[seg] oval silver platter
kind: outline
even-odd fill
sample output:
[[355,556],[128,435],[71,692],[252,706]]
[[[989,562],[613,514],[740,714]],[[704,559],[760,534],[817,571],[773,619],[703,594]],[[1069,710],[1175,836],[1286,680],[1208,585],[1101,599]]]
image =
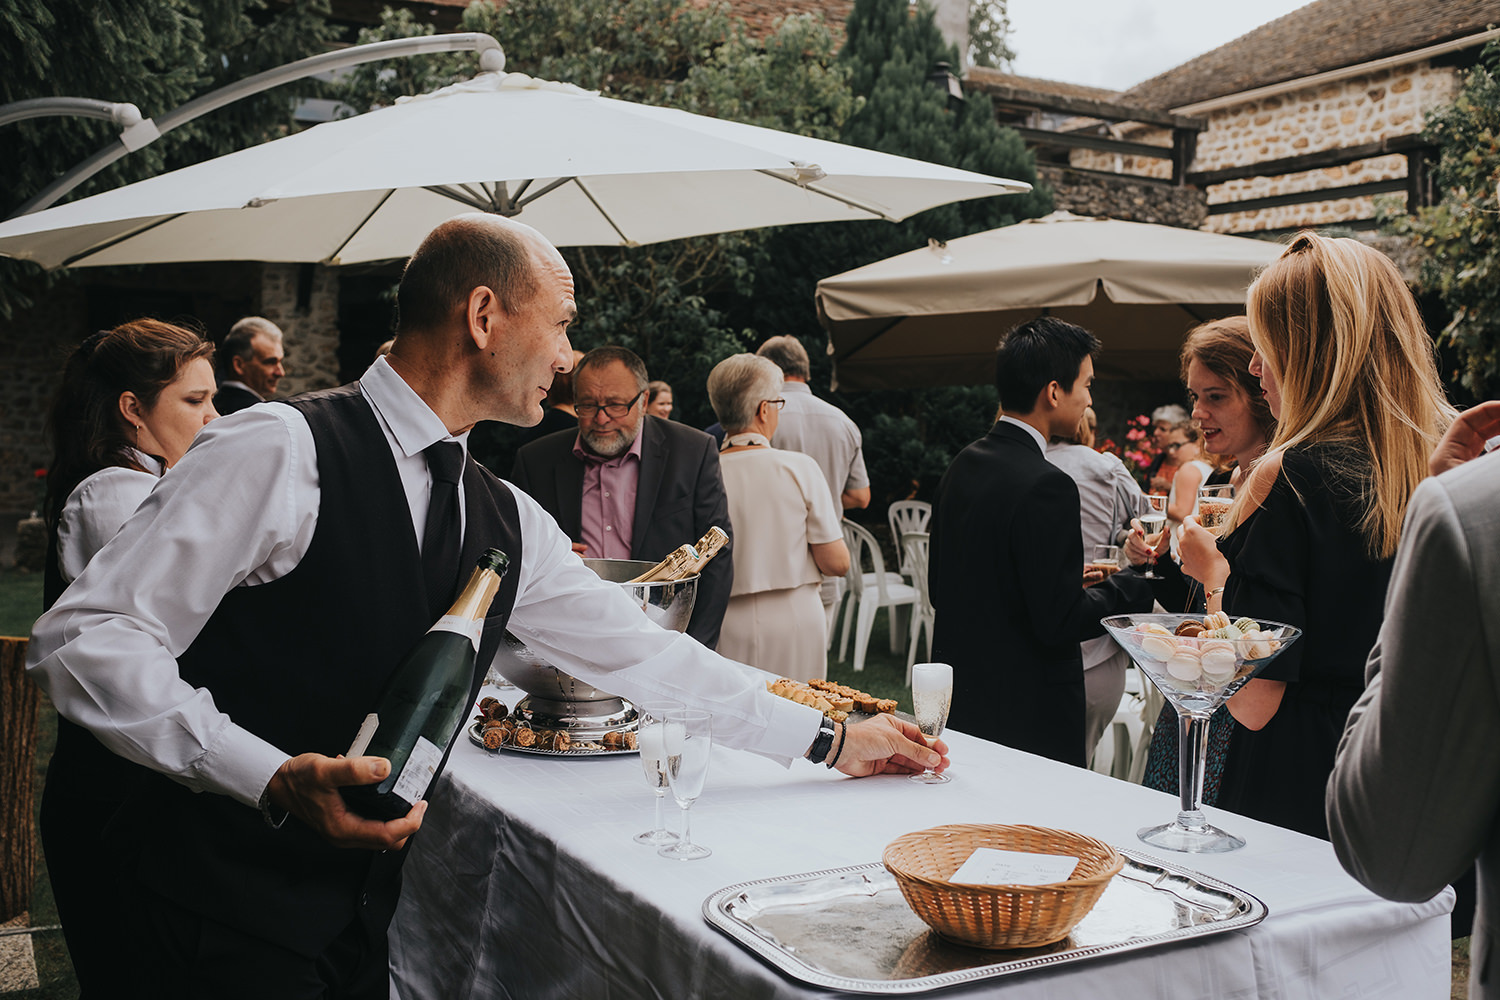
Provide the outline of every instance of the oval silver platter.
[[[572,749],[560,751],[529,747],[519,747],[505,744],[499,751],[488,751],[494,753],[502,751],[521,754],[563,758],[596,757],[620,755],[634,755],[639,753],[638,749],[614,749],[610,748],[590,749]],[[471,743],[482,749],[489,750],[484,746],[481,723],[473,722],[467,728],[468,736]]]
[[894,879],[880,863],[740,883],[714,892],[701,909],[708,923],[784,974],[814,986],[864,994],[909,994],[1070,964],[1249,927],[1265,919],[1267,907],[1252,895],[1220,881],[1133,851],[1120,849],[1127,862],[1091,912],[1066,940],[1044,948],[994,951],[965,947],[943,940],[909,909]]

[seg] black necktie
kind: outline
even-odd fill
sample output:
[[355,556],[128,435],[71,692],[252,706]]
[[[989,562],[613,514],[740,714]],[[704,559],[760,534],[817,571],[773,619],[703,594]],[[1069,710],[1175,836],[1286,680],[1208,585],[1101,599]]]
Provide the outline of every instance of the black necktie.
[[447,610],[453,598],[457,583],[461,543],[461,524],[458,493],[458,485],[463,463],[463,449],[459,443],[439,441],[424,449],[432,481],[423,539],[422,552],[423,571],[431,618],[435,620]]

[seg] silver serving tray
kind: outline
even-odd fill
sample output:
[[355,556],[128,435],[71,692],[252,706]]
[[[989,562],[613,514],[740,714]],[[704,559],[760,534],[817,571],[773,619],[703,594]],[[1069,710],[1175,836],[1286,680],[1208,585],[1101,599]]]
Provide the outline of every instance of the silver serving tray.
[[468,738],[473,745],[492,753],[508,752],[517,754],[567,758],[572,757],[596,757],[622,755],[635,755],[639,753],[638,749],[613,748],[587,749],[583,748],[560,751],[533,747],[520,747],[506,744],[497,750],[491,750],[484,746],[481,723],[473,722],[467,728]]
[[865,994],[909,994],[1089,960],[1253,926],[1267,915],[1267,906],[1250,894],[1209,877],[1129,850],[1120,850],[1127,861],[1093,909],[1065,941],[1035,949],[987,950],[952,944],[930,930],[907,905],[894,878],[880,863],[745,882],[716,891],[703,903],[703,913],[707,922],[786,975],[818,987]]

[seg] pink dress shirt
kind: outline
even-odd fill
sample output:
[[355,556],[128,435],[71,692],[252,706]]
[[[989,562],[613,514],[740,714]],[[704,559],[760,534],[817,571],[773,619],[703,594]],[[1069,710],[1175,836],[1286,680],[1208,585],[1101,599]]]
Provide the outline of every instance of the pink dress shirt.
[[618,456],[606,459],[585,449],[580,439],[575,441],[573,452],[584,464],[581,515],[581,535],[587,549],[584,555],[589,558],[630,559],[635,505],[639,482],[642,438],[638,433],[630,448]]

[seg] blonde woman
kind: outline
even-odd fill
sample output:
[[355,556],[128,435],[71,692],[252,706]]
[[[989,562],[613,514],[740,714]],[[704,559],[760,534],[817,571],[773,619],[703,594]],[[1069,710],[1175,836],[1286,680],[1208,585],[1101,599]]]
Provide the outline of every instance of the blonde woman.
[[780,421],[782,370],[764,357],[740,353],[717,364],[706,381],[710,402],[725,431],[720,466],[734,529],[734,579],[717,649],[722,655],[792,679],[803,681],[826,676],[826,621],[819,593],[823,575],[837,576],[848,572],[850,560],[840,522],[820,467],[809,455],[769,447]]
[[1407,504],[1426,471],[1426,460],[1454,415],[1439,384],[1431,340],[1400,274],[1388,258],[1352,239],[1327,239],[1303,232],[1250,288],[1247,312],[1255,352],[1249,364],[1278,423],[1265,455],[1248,475],[1218,539],[1190,518],[1179,542],[1184,571],[1204,585],[1208,610],[1302,626],[1304,637],[1231,700],[1229,708],[1238,725],[1231,740],[1218,805],[1325,839],[1324,790],[1345,719],[1363,689],[1364,665],[1381,625],[1385,594]]

